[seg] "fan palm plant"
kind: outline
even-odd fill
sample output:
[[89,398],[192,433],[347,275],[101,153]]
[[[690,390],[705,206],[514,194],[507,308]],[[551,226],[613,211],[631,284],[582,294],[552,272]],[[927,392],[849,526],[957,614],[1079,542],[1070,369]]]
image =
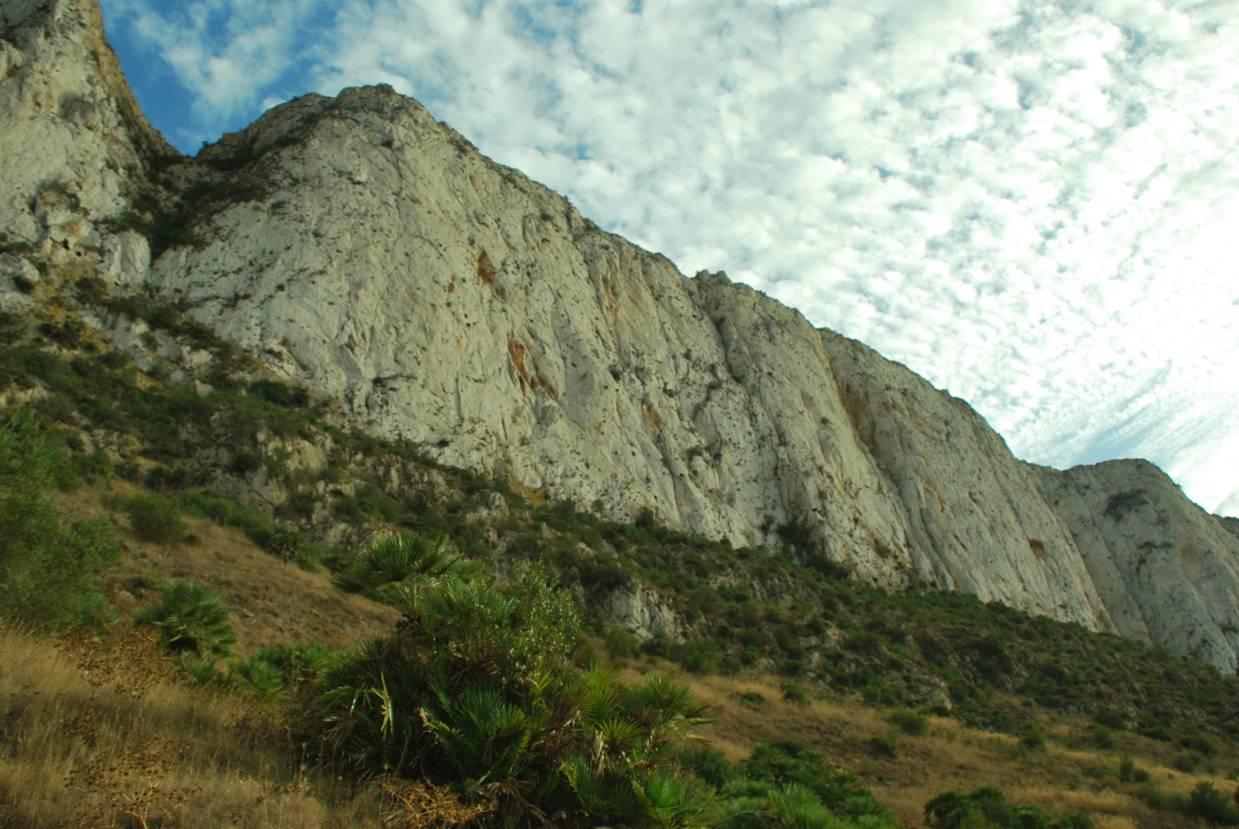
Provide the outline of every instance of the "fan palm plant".
[[149,625],[155,629],[161,644],[177,654],[191,653],[208,660],[226,657],[235,641],[226,606],[216,592],[194,581],[174,580],[164,588],[161,603],[139,610],[134,616],[136,623]]
[[314,725],[331,758],[365,776],[398,776],[452,785],[470,802],[490,804],[484,824],[590,826],[605,821],[632,826],[684,827],[702,824],[701,795],[673,771],[669,751],[703,712],[685,689],[661,676],[629,689],[605,671],[582,671],[571,659],[581,640],[581,621],[572,601],[544,572],[532,568],[507,585],[483,578],[465,579],[449,574],[425,583],[395,634],[370,645],[355,660],[328,672],[314,710]]
[[467,576],[478,571],[476,563],[462,557],[444,536],[433,537],[417,534],[403,533],[376,539],[369,548],[362,551],[333,578],[335,584],[343,590],[362,593],[372,598],[402,606],[409,606],[416,600],[415,591],[422,584],[448,576]]

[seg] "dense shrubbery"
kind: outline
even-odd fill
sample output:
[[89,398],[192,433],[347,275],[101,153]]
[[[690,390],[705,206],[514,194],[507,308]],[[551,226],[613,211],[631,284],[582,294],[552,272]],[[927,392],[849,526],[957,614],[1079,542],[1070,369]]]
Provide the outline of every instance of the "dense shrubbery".
[[890,719],[901,731],[910,736],[922,736],[928,733],[929,727],[928,719],[925,715],[912,711],[900,710],[891,714]]
[[606,669],[580,667],[574,657],[581,643],[580,619],[572,601],[545,573],[533,567],[507,583],[478,575],[468,579],[441,569],[400,568],[392,572],[407,586],[405,617],[395,633],[377,641],[323,676],[319,692],[304,719],[307,743],[324,746],[323,761],[334,769],[365,777],[403,778],[423,785],[446,786],[480,825],[531,826],[549,822],[557,826],[623,825],[633,827],[801,827],[808,829],[892,826],[890,815],[854,777],[830,770],[822,756],[792,744],[761,747],[739,768],[727,764],[717,752],[689,747],[685,740],[704,712],[684,687],[656,674],[635,687],[621,683]]
[[50,492],[57,481],[65,481],[69,471],[66,455],[46,426],[28,411],[17,411],[4,416],[0,423],[0,614],[38,626],[59,627],[76,622],[97,622],[107,618],[111,611],[95,585],[98,574],[118,557],[122,546],[107,521],[66,522],[50,498]]
[[873,829],[894,825],[892,816],[854,776],[831,769],[822,755],[791,742],[758,746],[740,768],[735,779],[722,787],[721,792],[727,800],[725,825],[729,829],[745,829],[768,826],[785,827],[831,827],[850,824],[835,819],[842,818]]
[[1230,800],[1210,782],[1200,782],[1188,796],[1164,793],[1152,783],[1147,782],[1136,792],[1139,799],[1151,808],[1158,811],[1178,813],[1193,818],[1198,818],[1213,826],[1239,826],[1239,789],[1236,789],[1234,798]]
[[341,664],[348,658],[348,654],[317,644],[283,644],[265,647],[249,658],[231,662],[229,677],[241,685],[250,687],[262,696],[273,697],[289,689],[296,689],[317,681],[325,673]]
[[1216,826],[1239,826],[1239,789],[1236,789],[1235,801],[1231,802],[1209,782],[1201,782],[1192,791],[1183,810],[1188,816],[1199,817]]
[[965,795],[953,791],[945,792],[932,800],[924,807],[927,826],[937,829],[1035,829],[1092,829],[1092,821],[1085,816],[1072,814],[1054,820],[1033,806],[1008,803],[1002,792],[991,786],[983,786]]
[[376,641],[351,661],[326,675],[310,728],[327,748],[326,760],[364,776],[394,775],[456,785],[461,796],[483,806],[495,823],[533,826],[552,814],[564,815],[557,825],[596,825],[601,818],[635,825],[698,826],[706,804],[695,794],[692,780],[676,772],[670,753],[702,712],[685,689],[656,675],[637,688],[620,685],[606,671],[578,669],[572,657],[580,642],[580,620],[569,595],[556,590],[547,574],[530,569],[509,585],[450,576],[425,578],[397,633]]

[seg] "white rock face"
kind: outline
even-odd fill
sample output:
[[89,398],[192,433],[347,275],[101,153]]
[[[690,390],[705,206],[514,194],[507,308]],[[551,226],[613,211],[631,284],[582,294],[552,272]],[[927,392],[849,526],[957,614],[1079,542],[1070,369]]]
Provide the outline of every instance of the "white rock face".
[[[148,183],[157,158],[166,166],[173,152],[145,125],[103,39],[96,6],[89,0],[9,0],[0,13],[0,153],[7,170],[0,187],[0,240],[23,240],[49,255],[88,260],[93,272],[117,284],[145,285],[183,297],[195,318],[262,357],[272,369],[338,400],[358,423],[417,443],[443,461],[505,477],[514,484],[627,519],[649,510],[663,522],[742,545],[789,542],[801,557],[838,562],[876,583],[895,588],[919,581],[1196,654],[1224,670],[1235,670],[1239,581],[1236,529],[1200,512],[1150,466],[1124,464],[1058,473],[1021,464],[976,412],[857,342],[814,328],[798,313],[717,273],[687,279],[666,259],[599,230],[557,194],[487,159],[416,103],[382,87],[347,90],[334,100],[312,95],[289,103],[166,172],[189,225],[162,235],[155,262],[143,236],[108,230]],[[615,610],[649,631],[672,626],[656,597],[636,594]],[[1146,501],[1116,521],[1114,505],[1138,489]],[[5,260],[5,272],[17,274],[23,263]]]
[[883,475],[893,486],[903,509],[918,577],[945,589],[960,590],[1044,615],[1075,621],[1093,630],[1111,630],[1108,611],[1099,596],[1069,530],[1041,496],[1035,472],[1012,456],[1002,438],[967,404],[935,388],[901,365],[888,361],[856,341],[826,331],[822,332],[852,425]]
[[1239,539],[1225,520],[1208,514],[1186,499],[1174,482],[1152,464],[1142,461],[1123,460],[1059,471],[1037,467],[1046,496],[1071,529],[1092,578],[1120,635],[1152,642],[1176,652],[1192,655],[1227,672],[1235,672],[1239,662]]
[[[66,261],[99,253],[105,241],[92,223],[120,217],[146,179],[146,166],[155,158],[176,155],[140,112],[121,73],[115,55],[105,41],[98,4],[90,0],[7,0],[0,7],[0,157],[3,161],[3,185],[0,189],[0,241],[32,245],[53,258]],[[144,265],[142,252],[129,249],[124,264]],[[145,247],[144,238],[128,244]]]
[[664,636],[674,642],[682,642],[684,638],[679,618],[653,590],[639,586],[612,591],[606,598],[608,615],[621,627],[627,630],[643,641],[658,636]]
[[448,462],[510,477],[514,483],[629,518],[648,508],[664,522],[743,545],[776,542],[798,527],[801,552],[842,562],[871,581],[897,587],[915,577],[1098,629],[1111,626],[1067,530],[1043,501],[1033,479],[975,413],[862,346],[814,329],[800,314],[718,274],[686,279],[665,259],[596,229],[562,198],[513,171],[496,167],[415,103],[384,88],[346,90],[336,101],[312,96],[279,108],[201,156],[211,192],[241,194],[238,202],[214,204],[194,230],[204,244],[175,248],[155,262],[152,282],[187,299],[196,318],[263,355],[293,378],[348,403],[352,415],[386,435],[408,437]]

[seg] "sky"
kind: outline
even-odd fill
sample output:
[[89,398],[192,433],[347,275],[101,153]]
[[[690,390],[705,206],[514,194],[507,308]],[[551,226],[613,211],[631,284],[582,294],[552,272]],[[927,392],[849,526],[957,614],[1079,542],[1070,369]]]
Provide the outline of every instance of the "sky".
[[101,0],[109,36],[148,116],[176,146],[189,153],[293,96],[383,82],[417,99],[492,157],[563,193],[599,225],[669,257],[686,273],[721,270],[800,310],[810,321],[861,340],[973,405],[1023,459],[1060,468],[1119,457],[1147,457],[1165,470],[1208,511],[1239,516],[1239,57],[1239,0],[833,0],[630,0],[626,2],[480,0]]

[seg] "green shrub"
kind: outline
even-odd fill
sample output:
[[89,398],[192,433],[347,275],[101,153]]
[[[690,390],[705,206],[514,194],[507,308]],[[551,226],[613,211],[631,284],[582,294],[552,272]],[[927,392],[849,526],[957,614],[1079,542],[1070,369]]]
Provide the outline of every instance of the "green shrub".
[[74,454],[70,459],[71,471],[83,480],[92,483],[101,478],[106,481],[111,478],[113,471],[111,458],[103,450],[96,450],[88,454],[84,453]]
[[1108,727],[1101,725],[1095,725],[1092,730],[1091,735],[1091,741],[1095,747],[1105,750],[1113,749],[1116,745],[1113,733]]
[[[799,826],[794,824],[770,823],[773,804],[769,802],[769,795],[790,786],[800,787],[812,794],[824,808],[837,817],[863,819],[866,826],[881,827],[894,825],[893,817],[853,775],[833,770],[823,756],[792,742],[758,745],[739,769],[741,777],[730,782],[723,792],[734,797],[726,809],[732,815],[722,826],[733,827]],[[743,818],[745,808],[755,809],[756,819]]]
[[101,278],[90,276],[82,276],[74,284],[74,295],[80,302],[91,305],[99,305],[105,302],[109,292],[106,284]]
[[[781,786],[761,785],[750,785],[735,792],[737,796],[728,802],[724,818],[719,825],[723,829],[766,829],[770,827],[785,827],[797,829],[844,829],[858,824],[841,822],[813,791],[803,785],[794,783]],[[863,826],[876,828],[890,825],[884,822],[867,821]]]
[[1094,721],[1098,724],[1113,730],[1124,730],[1128,727],[1126,719],[1120,712],[1113,708],[1107,707],[1103,707],[1094,714]]
[[263,696],[274,696],[285,690],[317,681],[327,671],[343,663],[347,655],[319,644],[280,644],[263,648],[248,659],[234,661],[231,666],[231,675],[245,685],[249,686]]
[[683,667],[690,672],[699,674],[716,672],[721,658],[721,653],[717,642],[711,639],[697,639],[686,643],[677,649],[678,660]]
[[274,697],[285,689],[285,678],[281,671],[269,661],[256,655],[248,659],[236,661],[230,665],[230,676],[265,697]]
[[922,736],[928,733],[929,722],[926,716],[917,712],[903,710],[894,712],[889,719],[904,733],[911,736]]
[[1202,759],[1199,755],[1192,753],[1181,753],[1172,758],[1171,764],[1176,769],[1182,772],[1187,773],[1194,772],[1200,765]]
[[24,337],[27,327],[25,316],[0,311],[0,344],[10,345],[19,341]]
[[1179,739],[1179,745],[1185,748],[1207,757],[1215,755],[1217,751],[1216,745],[1207,737],[1198,733],[1191,733],[1184,736]]
[[758,708],[764,706],[766,702],[765,698],[762,694],[752,691],[739,693],[738,699],[741,705],[747,708]]
[[1036,724],[1030,723],[1024,726],[1020,731],[1019,738],[1020,745],[1024,748],[1031,751],[1043,751],[1046,747],[1046,736]]
[[125,500],[124,507],[136,536],[145,541],[163,544],[174,543],[183,539],[187,531],[176,503],[170,499],[156,494],[139,494]]
[[219,661],[215,657],[199,655],[195,652],[187,650],[176,654],[175,662],[179,668],[192,684],[203,686],[214,686],[225,687],[229,686],[230,677],[220,670]]
[[417,601],[406,606],[406,619],[392,636],[375,641],[349,662],[327,673],[307,721],[309,743],[324,746],[324,761],[362,776],[423,776],[434,782],[453,785],[487,805],[492,822],[513,826],[539,826],[541,814],[588,815],[589,826],[609,822],[631,825],[703,826],[706,802],[693,783],[675,772],[674,753],[702,712],[686,689],[656,674],[637,687],[623,686],[605,671],[582,672],[571,658],[580,643],[580,620],[572,600],[540,570],[530,568],[512,583],[447,576],[425,583]]
[[1138,733],[1142,736],[1164,742],[1170,742],[1172,737],[1168,729],[1163,725],[1159,723],[1141,723]]
[[1008,803],[1004,794],[994,786],[981,786],[965,796],[951,790],[940,794],[925,806],[926,826],[935,829],[966,829],[970,827],[996,827],[1000,829],[1091,829],[1092,823],[1088,817],[1072,813],[1054,820],[1036,808],[1028,805]]
[[405,533],[377,539],[367,548],[357,554],[337,572],[333,580],[338,588],[351,592],[359,592],[372,598],[397,604],[412,600],[419,585],[449,576],[467,576],[478,571],[477,563],[463,558],[445,536],[432,537],[418,534]]
[[1157,811],[1167,811],[1177,806],[1186,808],[1186,798],[1179,798],[1180,803],[1175,803],[1175,797],[1169,796],[1164,793],[1157,787],[1151,783],[1145,783],[1136,793],[1137,798],[1148,807]]
[[736,770],[725,758],[721,751],[706,746],[695,745],[678,752],[676,759],[680,765],[716,789],[720,788],[736,775]]
[[1239,810],[1230,804],[1225,797],[1210,782],[1200,782],[1191,793],[1186,804],[1185,814],[1201,818],[1216,826],[1239,826]]
[[165,586],[161,602],[138,611],[134,616],[135,622],[148,625],[155,629],[162,645],[177,654],[190,653],[210,662],[228,655],[235,640],[228,618],[228,611],[217,593],[193,581],[176,580]]
[[97,589],[97,574],[117,559],[123,546],[107,521],[67,522],[50,498],[50,490],[70,472],[64,450],[44,422],[27,410],[20,410],[0,418],[0,614],[40,627],[59,628],[75,623],[98,624],[109,620],[112,611]]
[[877,655],[881,653],[881,638],[875,633],[868,631],[855,631],[847,636],[843,642],[843,648],[860,654],[871,655]]
[[608,653],[613,659],[624,658],[634,658],[640,653],[640,642],[635,635],[625,629],[615,626],[611,626],[606,629],[604,636],[604,642]]
[[251,383],[248,388],[249,394],[262,399],[274,405],[285,408],[305,408],[309,402],[309,396],[305,389],[292,385],[270,380],[259,380]]
[[879,736],[868,739],[865,744],[867,752],[872,756],[882,758],[892,759],[898,757],[898,746],[896,741],[893,737],[885,736]]
[[787,680],[783,680],[780,685],[783,700],[802,706],[806,706],[810,705],[810,699],[804,688],[796,683]]

